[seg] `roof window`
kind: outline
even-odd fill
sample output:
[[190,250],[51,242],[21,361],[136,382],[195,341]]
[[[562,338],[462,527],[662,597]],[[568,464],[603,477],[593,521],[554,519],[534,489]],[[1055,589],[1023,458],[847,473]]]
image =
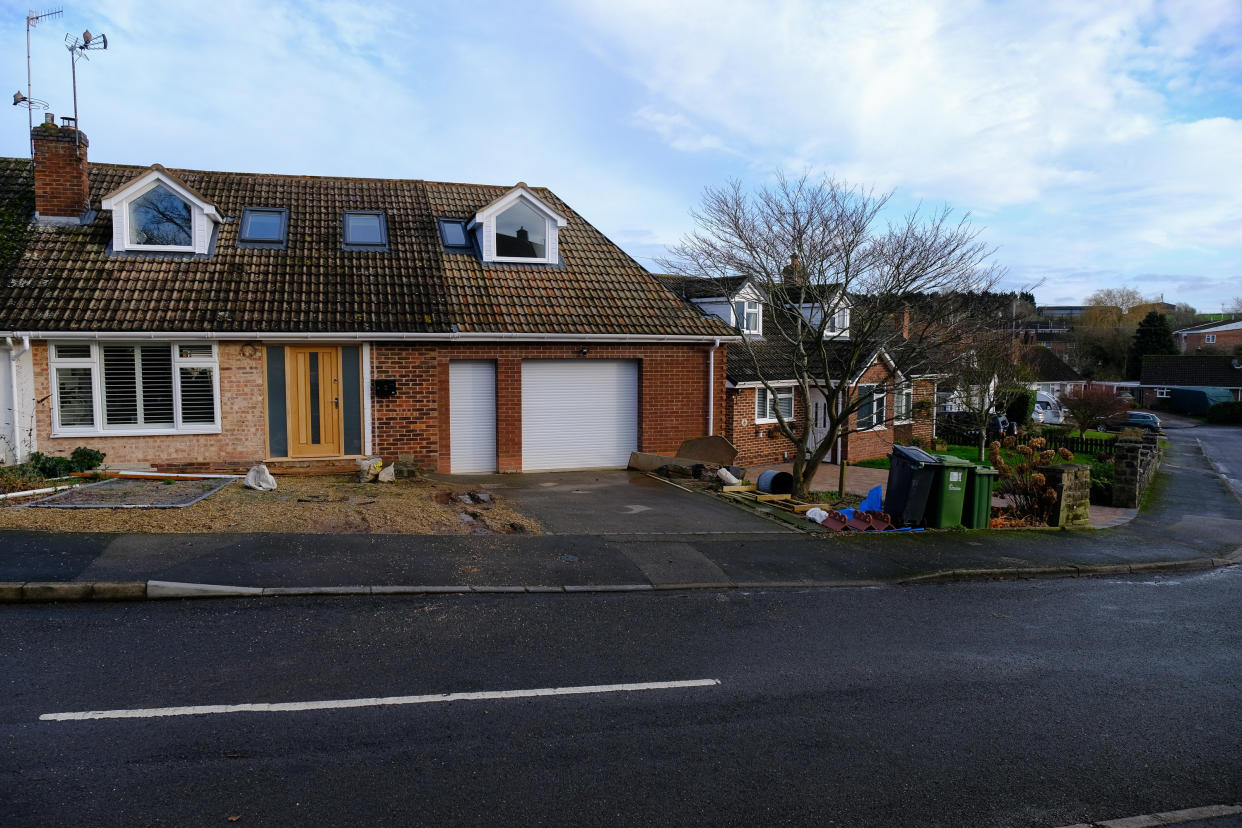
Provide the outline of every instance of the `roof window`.
[[260,208],[246,207],[243,212],[239,234],[239,247],[251,248],[285,249],[287,241],[288,221],[289,210],[281,208]]
[[388,244],[385,213],[381,211],[347,211],[344,215],[343,239],[345,250],[388,250]]
[[458,219],[440,219],[438,223],[441,240],[445,247],[469,249],[471,245],[466,229],[466,221]]

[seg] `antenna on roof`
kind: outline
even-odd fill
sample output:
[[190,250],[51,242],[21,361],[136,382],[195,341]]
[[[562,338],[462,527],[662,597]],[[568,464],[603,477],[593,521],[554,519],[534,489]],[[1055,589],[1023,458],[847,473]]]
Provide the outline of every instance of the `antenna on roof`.
[[85,52],[93,50],[106,50],[108,45],[106,34],[94,35],[87,29],[79,39],[67,34],[65,38],[66,47],[71,56],[74,113],[73,124],[76,135],[76,143],[80,144],[80,131],[78,127],[78,115],[76,81],[76,64],[80,58],[90,59]]
[[33,161],[34,149],[33,138],[29,136],[33,128],[33,120],[32,109],[48,109],[47,102],[34,98],[32,93],[30,33],[40,20],[55,17],[63,14],[60,8],[52,10],[48,10],[40,13],[33,10],[29,11],[26,20],[27,70],[27,92],[23,96],[20,91],[14,94],[13,106],[24,106],[28,111],[28,137],[31,143],[31,157]]

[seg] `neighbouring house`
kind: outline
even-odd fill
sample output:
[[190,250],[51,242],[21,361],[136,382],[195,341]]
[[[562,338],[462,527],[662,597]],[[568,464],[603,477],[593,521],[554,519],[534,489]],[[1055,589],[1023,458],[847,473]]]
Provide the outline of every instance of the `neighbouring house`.
[[1242,358],[1223,355],[1150,355],[1144,357],[1140,385],[1136,392],[1136,399],[1140,406],[1182,411],[1197,414],[1206,413],[1206,405],[1215,401],[1242,400]]
[[[728,350],[724,426],[723,434],[739,451],[739,465],[763,465],[790,462],[795,446],[778,431],[776,411],[795,421],[808,421],[812,431],[809,445],[817,445],[828,430],[827,400],[812,392],[809,413],[795,389],[797,382],[788,345],[773,333],[775,324],[770,301],[759,283],[744,276],[713,278],[661,275],[660,280],[689,304],[732,325],[747,338],[749,344],[735,345]],[[838,363],[830,367],[829,375],[845,381],[855,394],[871,395],[871,400],[849,418],[848,431],[826,456],[826,462],[857,461],[886,456],[894,442],[908,443],[915,439],[931,441],[933,434],[934,379],[926,377],[904,378],[882,348],[876,348],[860,370],[844,367],[854,347],[849,341],[852,307],[844,300],[825,328],[827,358]]]
[[1086,385],[1086,380],[1070,366],[1054,351],[1041,345],[1028,345],[1021,348],[1019,356],[1029,375],[1028,387],[1032,390],[1045,393],[1054,398]]
[[720,320],[697,313],[549,190],[538,187],[223,172],[87,163],[87,136],[49,121],[33,130],[34,160],[0,159],[0,197],[17,198],[33,189],[35,214],[21,254],[0,283],[0,331],[9,352],[10,436],[25,451],[65,454],[81,444],[106,452],[109,464],[166,470],[242,470],[259,460],[279,469],[348,467],[356,457],[377,455],[403,466],[458,473],[626,466],[631,450],[673,453],[684,439],[725,431],[727,345],[737,334]]
[[1208,323],[1179,330],[1174,332],[1174,338],[1183,354],[1217,354],[1242,356],[1242,321]]

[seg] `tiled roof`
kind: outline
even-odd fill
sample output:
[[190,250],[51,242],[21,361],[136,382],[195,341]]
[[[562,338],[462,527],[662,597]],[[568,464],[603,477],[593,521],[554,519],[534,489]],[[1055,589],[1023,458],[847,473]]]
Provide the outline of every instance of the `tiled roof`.
[[732,298],[748,281],[748,277],[740,276],[709,278],[671,274],[658,274],[657,278],[670,290],[684,299],[688,300],[724,297]]
[[[756,340],[746,344],[732,344],[727,351],[727,379],[733,383],[756,382],[764,378],[769,382],[796,379],[793,348],[788,343],[781,341],[762,341]],[[830,342],[824,345],[830,373],[834,379],[853,376],[867,366],[849,363],[851,359],[866,359],[874,355],[874,350],[857,350],[855,345],[849,342]],[[817,359],[813,358],[807,372],[813,378],[821,373]]]
[[[403,180],[272,175],[173,169],[169,171],[226,216],[210,256],[107,255],[113,229],[111,215],[103,211],[86,227],[35,227],[25,255],[0,284],[0,329],[48,331],[290,332],[393,332],[556,333],[723,336],[731,331],[682,304],[638,264],[547,190],[531,188],[570,221],[558,237],[563,266],[484,264],[474,255],[444,253],[434,218],[442,216],[468,217],[510,188]],[[243,208],[247,206],[289,208],[288,249],[238,249],[237,238]],[[389,251],[342,251],[342,213],[348,210],[381,210],[387,214]],[[91,163],[91,207],[98,210],[101,197],[150,169],[144,167]],[[29,187],[29,161],[0,158],[0,199]]]
[[1149,386],[1183,386],[1237,388],[1242,387],[1242,368],[1233,367],[1238,358],[1222,355],[1153,355],[1144,357],[1141,379],[1141,384]]
[[1030,371],[1034,382],[1056,383],[1071,382],[1083,382],[1084,378],[1050,349],[1041,345],[1027,346],[1022,350],[1021,357],[1023,363]]

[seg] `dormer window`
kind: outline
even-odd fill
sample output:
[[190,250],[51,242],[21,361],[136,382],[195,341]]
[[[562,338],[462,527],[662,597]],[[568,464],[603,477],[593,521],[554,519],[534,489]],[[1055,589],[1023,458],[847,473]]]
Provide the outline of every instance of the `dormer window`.
[[192,223],[192,211],[190,205],[163,184],[157,184],[129,203],[130,245],[191,248],[193,242]]
[[734,305],[735,325],[744,333],[757,335],[762,333],[762,323],[761,304],[757,301],[736,301]]
[[556,264],[559,260],[557,231],[567,224],[567,220],[534,195],[524,184],[520,183],[514,188],[479,211],[466,229],[479,231],[484,262],[505,262],[535,264]]
[[160,165],[154,165],[143,174],[103,197],[101,207],[113,213],[113,233],[112,250],[116,253],[168,253],[207,254],[211,249],[215,227],[222,219],[217,208]]
[[387,250],[386,215],[381,211],[349,211],[344,214],[344,246],[346,250]]
[[244,209],[238,239],[240,248],[252,248],[285,249],[287,241],[289,210],[280,208],[260,208],[248,207]]
[[524,200],[520,200],[496,217],[496,252],[498,257],[542,260],[546,258],[547,219]]

